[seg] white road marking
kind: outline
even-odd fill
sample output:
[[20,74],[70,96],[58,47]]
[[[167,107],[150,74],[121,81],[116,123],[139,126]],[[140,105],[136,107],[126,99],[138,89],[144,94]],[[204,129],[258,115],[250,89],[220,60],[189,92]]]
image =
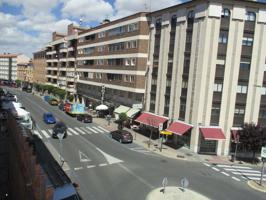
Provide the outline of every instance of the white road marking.
[[220,171],[220,170],[214,167],[211,168],[214,169],[216,171]]
[[100,167],[108,165],[106,164],[108,163],[106,163],[99,164]]
[[206,163],[203,163],[205,166],[210,167],[210,165]]
[[97,127],[99,128],[106,132],[110,132],[111,131],[107,130],[100,126]]
[[97,166],[94,165],[87,165],[88,170],[89,168],[93,168]]
[[229,174],[225,172],[220,172],[223,174],[227,176],[229,176]]
[[231,178],[237,181],[239,181],[241,180],[235,177],[233,177]]
[[77,133],[74,129],[70,128],[68,128],[70,131],[76,135],[79,135],[79,133]]
[[45,130],[41,130],[42,134],[47,138],[50,138],[50,136]]
[[257,173],[261,173],[259,171],[253,170],[237,169],[229,169],[225,168],[226,171],[241,172],[246,172]]
[[89,127],[85,127],[94,133],[99,133],[93,129]]
[[91,132],[87,132],[89,131],[84,127],[80,127],[80,129],[81,129],[87,134],[93,134]]
[[48,131],[50,134],[51,136],[53,132],[51,129],[50,129],[48,129]]
[[101,153],[102,153],[106,160],[107,160],[108,164],[120,163],[123,162],[123,161],[106,153],[104,152],[100,149],[96,147],[97,150]]
[[[252,176],[261,176],[261,173],[246,173],[236,172],[232,172],[233,174],[238,175]],[[266,175],[264,175],[265,176],[266,178]]]
[[86,134],[84,131],[76,127],[77,128],[73,128],[78,132],[79,132],[84,135],[85,134]]
[[69,131],[68,130],[67,128],[67,135],[73,136],[71,135],[73,134]]
[[235,166],[231,165],[233,166],[227,165],[216,165],[219,167],[228,168],[232,168],[245,169],[252,169],[252,168],[244,166]]
[[80,170],[84,168],[82,167],[78,167],[74,168],[74,170]]
[[[260,177],[246,177],[250,180],[260,180]],[[263,177],[263,180],[266,180],[266,177]]]
[[80,162],[86,162],[91,161],[86,154],[82,152],[79,150],[79,154]]
[[34,130],[34,134],[37,135],[41,140],[42,138],[42,137],[38,131],[36,130]]
[[96,127],[91,127],[91,128],[96,130],[97,131],[101,133],[104,133],[104,131],[100,129],[99,129]]

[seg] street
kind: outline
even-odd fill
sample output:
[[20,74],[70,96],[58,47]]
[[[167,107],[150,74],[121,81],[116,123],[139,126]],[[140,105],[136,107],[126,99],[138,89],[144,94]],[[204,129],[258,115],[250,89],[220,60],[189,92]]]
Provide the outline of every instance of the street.
[[[228,199],[265,199],[265,194],[255,191],[248,187],[246,183],[229,178],[220,173],[216,173],[212,168],[207,166],[202,163],[179,160],[167,158],[156,154],[138,151],[134,151],[131,144],[123,144],[111,139],[107,130],[100,126],[94,123],[88,124],[81,123],[74,118],[66,114],[55,106],[51,106],[40,98],[31,94],[23,92],[17,89],[8,89],[17,95],[18,99],[29,112],[36,123],[36,129],[32,132],[40,137],[52,154],[59,159],[61,153],[64,161],[63,168],[70,177],[72,181],[79,184],[79,191],[83,199],[102,200],[106,199],[129,200],[144,199],[151,190],[162,186],[162,181],[164,177],[168,177],[168,186],[179,186],[181,178],[186,177],[189,181],[189,188],[200,193],[208,198],[220,200]],[[51,138],[51,132],[53,125],[48,125],[44,123],[42,118],[44,112],[52,112],[56,119],[64,122],[68,127],[68,137],[63,139],[61,148],[58,139]]]

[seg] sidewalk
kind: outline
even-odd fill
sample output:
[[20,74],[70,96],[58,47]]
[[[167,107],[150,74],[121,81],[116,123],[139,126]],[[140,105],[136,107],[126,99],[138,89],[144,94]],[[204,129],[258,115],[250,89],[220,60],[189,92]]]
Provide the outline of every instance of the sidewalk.
[[[164,145],[161,153],[160,149],[160,145],[158,145],[158,140],[152,140],[152,143],[149,149],[148,144],[149,138],[131,129],[125,128],[124,129],[130,132],[133,136],[134,140],[133,142],[147,149],[160,155],[175,159],[179,159],[189,161],[204,162],[224,164],[231,164],[233,163],[228,160],[230,158],[221,156],[205,155],[200,155],[191,151],[191,150],[185,147],[184,147],[177,149],[177,150],[168,146]],[[102,118],[93,118],[93,121],[106,129],[110,131],[117,130],[117,124],[113,122],[113,118],[109,126],[107,120]]]

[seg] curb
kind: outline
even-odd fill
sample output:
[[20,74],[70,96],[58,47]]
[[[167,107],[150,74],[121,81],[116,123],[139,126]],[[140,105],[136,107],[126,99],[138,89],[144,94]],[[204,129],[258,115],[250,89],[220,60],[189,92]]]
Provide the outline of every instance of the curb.
[[261,192],[266,193],[266,186],[264,182],[263,186],[261,186],[256,182],[252,180],[251,180],[246,183],[253,189]]

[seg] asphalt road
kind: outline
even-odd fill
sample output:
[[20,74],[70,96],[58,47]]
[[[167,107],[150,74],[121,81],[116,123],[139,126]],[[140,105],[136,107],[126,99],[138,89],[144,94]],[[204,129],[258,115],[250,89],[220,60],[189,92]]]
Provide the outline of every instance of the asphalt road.
[[[38,97],[12,88],[12,92],[17,94],[19,100],[23,105],[29,111],[36,122],[37,126],[36,130],[41,133],[52,128],[52,125],[47,125],[43,122],[42,117],[43,113],[48,111],[53,113],[57,119],[65,122],[67,126],[75,130],[72,135],[63,140],[61,148],[57,139],[43,137],[42,140],[50,149],[54,149],[51,153],[57,157],[61,151],[65,162],[64,169],[73,181],[79,184],[79,192],[84,199],[101,200],[143,200],[153,188],[161,187],[163,178],[168,177],[168,186],[175,186],[180,185],[181,178],[185,177],[190,181],[189,188],[202,194],[212,199],[222,200],[239,199],[247,200],[254,199],[258,200],[265,199],[265,194],[250,189],[245,183],[236,181],[215,172],[201,163],[172,159],[152,154],[146,154],[130,150],[127,144],[121,144],[111,139],[108,133],[102,129],[95,123],[89,124],[84,124],[67,115],[56,107],[51,106]],[[86,127],[97,127],[92,131]]]

